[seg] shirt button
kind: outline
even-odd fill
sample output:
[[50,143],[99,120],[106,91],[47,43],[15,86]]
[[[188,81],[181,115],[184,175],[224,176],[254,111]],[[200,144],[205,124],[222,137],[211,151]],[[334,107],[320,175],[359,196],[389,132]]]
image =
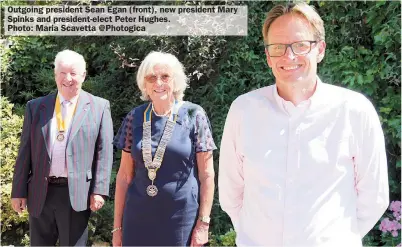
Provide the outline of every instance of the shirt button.
[[47,177],[45,177],[45,181],[47,181]]

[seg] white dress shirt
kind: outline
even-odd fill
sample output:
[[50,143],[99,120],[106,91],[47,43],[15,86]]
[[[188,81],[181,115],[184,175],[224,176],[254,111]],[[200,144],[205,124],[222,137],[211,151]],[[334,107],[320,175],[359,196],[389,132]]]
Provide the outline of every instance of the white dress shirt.
[[317,77],[317,87],[312,97],[296,106],[284,100],[279,96],[275,85],[262,88],[240,96],[232,104],[227,117],[221,143],[219,169],[219,198],[222,209],[227,212],[231,219],[237,234],[236,240],[237,246],[362,246],[361,240],[381,217],[389,204],[387,165],[384,138],[378,115],[370,101],[361,94],[347,89],[323,83]]
[[[57,126],[56,115],[55,110],[53,116],[50,123],[50,136],[48,145],[51,151],[52,149],[51,156],[51,165],[50,169],[49,176],[63,177],[67,177],[67,169],[65,157],[65,150],[68,139],[71,126],[71,121],[69,126],[66,126],[66,129],[64,133],[65,138],[62,142],[56,141],[56,137],[58,133]],[[66,114],[73,114],[78,100],[78,95],[69,100],[71,102],[63,106],[63,102],[65,101],[64,97],[59,93],[58,95],[59,99],[59,103],[61,107],[62,112],[66,110]],[[60,153],[60,149],[64,149],[64,153]]]

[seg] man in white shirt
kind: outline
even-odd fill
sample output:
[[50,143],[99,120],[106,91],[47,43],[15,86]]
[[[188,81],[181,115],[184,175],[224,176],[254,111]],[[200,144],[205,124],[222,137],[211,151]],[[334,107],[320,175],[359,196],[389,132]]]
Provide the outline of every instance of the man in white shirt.
[[231,219],[237,234],[236,243],[240,246],[362,246],[361,240],[379,220],[389,204],[387,167],[384,138],[378,116],[371,102],[361,94],[339,87],[323,83],[317,75],[317,64],[323,59],[326,47],[323,21],[313,8],[305,3],[277,5],[268,14],[263,27],[263,32],[267,62],[276,79],[275,85],[262,88],[239,96],[232,104],[227,117],[221,143],[219,169],[219,198],[222,209],[227,212]]

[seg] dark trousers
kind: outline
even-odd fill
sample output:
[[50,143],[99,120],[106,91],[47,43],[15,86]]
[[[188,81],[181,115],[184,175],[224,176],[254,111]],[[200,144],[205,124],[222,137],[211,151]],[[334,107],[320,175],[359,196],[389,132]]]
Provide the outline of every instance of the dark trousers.
[[30,231],[30,246],[55,246],[58,238],[60,246],[85,246],[88,238],[88,222],[90,214],[90,210],[88,210],[77,212],[72,208],[69,197],[68,184],[62,185],[49,184],[45,205],[39,217],[37,218],[31,216],[29,217]]

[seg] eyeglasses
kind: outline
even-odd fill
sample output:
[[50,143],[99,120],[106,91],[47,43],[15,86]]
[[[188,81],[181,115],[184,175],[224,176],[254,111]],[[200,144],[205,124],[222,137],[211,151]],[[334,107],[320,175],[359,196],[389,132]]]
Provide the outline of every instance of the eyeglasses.
[[167,83],[170,82],[171,78],[171,76],[167,74],[164,74],[160,76],[152,75],[145,76],[145,79],[150,83],[156,83],[158,80],[159,78],[163,83]]
[[295,55],[303,55],[308,54],[311,50],[312,44],[314,44],[318,42],[319,41],[299,41],[289,44],[275,44],[265,45],[266,48],[270,57],[280,57],[284,55],[285,55],[287,48],[290,47],[292,51]]

